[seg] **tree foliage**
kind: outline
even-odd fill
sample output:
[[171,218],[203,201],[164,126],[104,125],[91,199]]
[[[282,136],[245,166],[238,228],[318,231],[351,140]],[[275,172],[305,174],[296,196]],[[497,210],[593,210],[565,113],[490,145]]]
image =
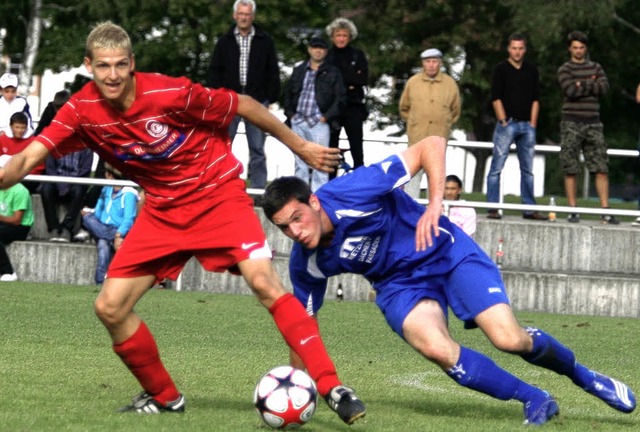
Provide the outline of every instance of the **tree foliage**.
[[[273,36],[283,64],[289,66],[306,57],[305,42],[314,33],[321,32],[334,17],[343,16],[352,19],[357,25],[360,35],[354,44],[364,49],[370,60],[371,87],[379,87],[391,83],[389,99],[370,101],[379,125],[402,124],[398,117],[397,100],[406,80],[420,66],[419,53],[427,47],[437,47],[445,53],[445,68],[458,79],[463,99],[463,113],[458,126],[468,132],[471,139],[490,141],[495,121],[490,101],[490,79],[493,65],[506,58],[506,41],[509,34],[518,31],[529,38],[527,58],[539,66],[541,77],[541,113],[538,131],[538,142],[558,142],[561,98],[556,75],[557,68],[568,59],[565,38],[569,31],[579,29],[589,33],[591,58],[602,64],[609,77],[611,88],[609,95],[602,101],[602,115],[609,147],[632,148],[636,145],[638,110],[634,98],[640,59],[636,54],[640,46],[640,8],[635,7],[637,0],[605,0],[594,2],[579,0],[539,0],[532,2],[517,0],[329,0],[258,0],[256,23]],[[233,22],[231,16],[233,0],[109,0],[102,2],[86,0],[43,0],[43,35],[34,71],[38,73],[45,69],[61,70],[81,64],[86,36],[95,23],[108,19],[120,24],[131,33],[138,70],[156,71],[172,75],[186,75],[196,81],[204,82],[211,52],[219,35],[229,29]],[[15,0],[0,4],[0,27],[8,29],[3,49],[19,62],[24,52],[31,0]],[[614,181],[621,181],[617,172],[630,172],[630,162],[617,160],[612,164]],[[474,151],[481,166],[489,151]],[[482,174],[479,169],[474,183],[481,186]],[[549,178],[547,184],[556,187],[559,179]]]

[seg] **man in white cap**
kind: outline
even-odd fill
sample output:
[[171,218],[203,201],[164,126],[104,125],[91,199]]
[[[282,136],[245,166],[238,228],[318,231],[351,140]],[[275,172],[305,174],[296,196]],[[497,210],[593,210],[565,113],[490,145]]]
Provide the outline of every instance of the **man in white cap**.
[[[401,117],[405,120],[408,137],[408,145],[410,146],[429,136],[439,136],[448,140],[452,125],[460,118],[461,106],[461,101],[457,83],[448,75],[441,70],[443,53],[438,48],[431,48],[421,52],[422,71],[412,76],[407,82],[400,99],[399,108]],[[419,173],[405,186],[405,190],[414,198],[420,198],[420,185],[423,175]]]
[[26,98],[17,95],[18,78],[15,74],[9,73],[5,73],[0,78],[0,85],[2,96],[0,99],[0,135],[5,134],[11,137],[12,133],[10,127],[10,119],[11,115],[17,112],[24,112],[28,119],[28,126],[24,138],[29,137],[33,132],[32,122],[28,104]]

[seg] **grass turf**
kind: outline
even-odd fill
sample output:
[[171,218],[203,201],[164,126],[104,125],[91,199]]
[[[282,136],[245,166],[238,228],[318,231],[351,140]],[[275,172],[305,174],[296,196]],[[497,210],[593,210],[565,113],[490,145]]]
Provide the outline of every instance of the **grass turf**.
[[[93,314],[92,303],[97,293],[93,287],[19,283],[0,283],[0,386],[1,392],[0,429],[6,431],[270,431],[258,418],[252,407],[252,392],[259,377],[271,367],[287,363],[287,350],[270,317],[253,297],[153,290],[141,300],[137,309],[156,337],[163,360],[187,400],[187,412],[182,415],[143,416],[113,413],[141,389],[111,349],[107,334]],[[502,402],[460,387],[434,366],[423,359],[391,332],[374,303],[327,302],[320,315],[321,330],[343,381],[355,388],[368,409],[367,417],[350,426],[344,425],[322,400],[313,419],[302,429],[308,431],[505,431],[524,430],[521,404],[514,401]],[[627,382],[635,391],[640,388],[638,370],[640,321],[632,319],[565,316],[531,313],[518,313],[521,324],[539,326],[569,345],[583,364]],[[465,345],[488,354],[507,370],[553,393],[560,405],[560,416],[544,427],[548,431],[617,431],[640,430],[639,412],[624,416],[572,385],[567,378],[530,365],[516,356],[499,353],[488,344],[479,330],[465,331],[455,318],[450,326],[455,338]]]

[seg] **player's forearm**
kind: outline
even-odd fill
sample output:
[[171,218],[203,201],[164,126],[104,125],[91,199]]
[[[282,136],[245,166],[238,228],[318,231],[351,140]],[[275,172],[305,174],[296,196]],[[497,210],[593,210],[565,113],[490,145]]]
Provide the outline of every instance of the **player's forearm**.
[[42,163],[48,154],[48,150],[43,144],[36,140],[32,142],[28,147],[21,152],[11,157],[4,168],[0,168],[0,189],[6,189],[18,183],[38,165]]
[[439,137],[430,137],[428,148],[422,154],[422,168],[427,175],[429,203],[441,202],[444,196],[445,184],[445,179],[446,175],[445,170],[446,141]]
[[4,168],[0,168],[0,189],[7,189],[21,181],[30,171],[27,167],[27,159],[21,152],[11,157],[11,158]]
[[245,95],[239,95],[238,109],[237,114],[245,118],[258,127],[276,138],[284,144],[294,152],[299,154],[306,141],[297,135],[265,107],[250,97]]

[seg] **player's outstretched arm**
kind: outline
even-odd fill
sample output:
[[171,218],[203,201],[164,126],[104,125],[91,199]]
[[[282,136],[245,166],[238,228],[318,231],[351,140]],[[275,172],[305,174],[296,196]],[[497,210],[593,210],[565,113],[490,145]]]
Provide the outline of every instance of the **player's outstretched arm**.
[[43,162],[49,153],[48,149],[39,141],[35,140],[21,152],[11,157],[11,158],[3,168],[0,168],[0,189],[6,189],[20,182],[24,177],[30,173],[32,169]]
[[426,174],[428,182],[429,204],[425,212],[419,220],[416,229],[416,250],[421,251],[433,245],[432,232],[435,236],[439,236],[439,218],[442,213],[442,201],[444,196],[446,140],[442,137],[430,136],[411,146],[403,152],[403,157],[412,177],[422,168]]
[[296,134],[266,108],[249,96],[243,95],[238,95],[239,100],[237,114],[245,118],[263,130],[267,132],[279,140],[300,157],[309,165],[315,169],[325,172],[333,172],[339,163],[340,156],[339,149],[328,148],[305,140]]

